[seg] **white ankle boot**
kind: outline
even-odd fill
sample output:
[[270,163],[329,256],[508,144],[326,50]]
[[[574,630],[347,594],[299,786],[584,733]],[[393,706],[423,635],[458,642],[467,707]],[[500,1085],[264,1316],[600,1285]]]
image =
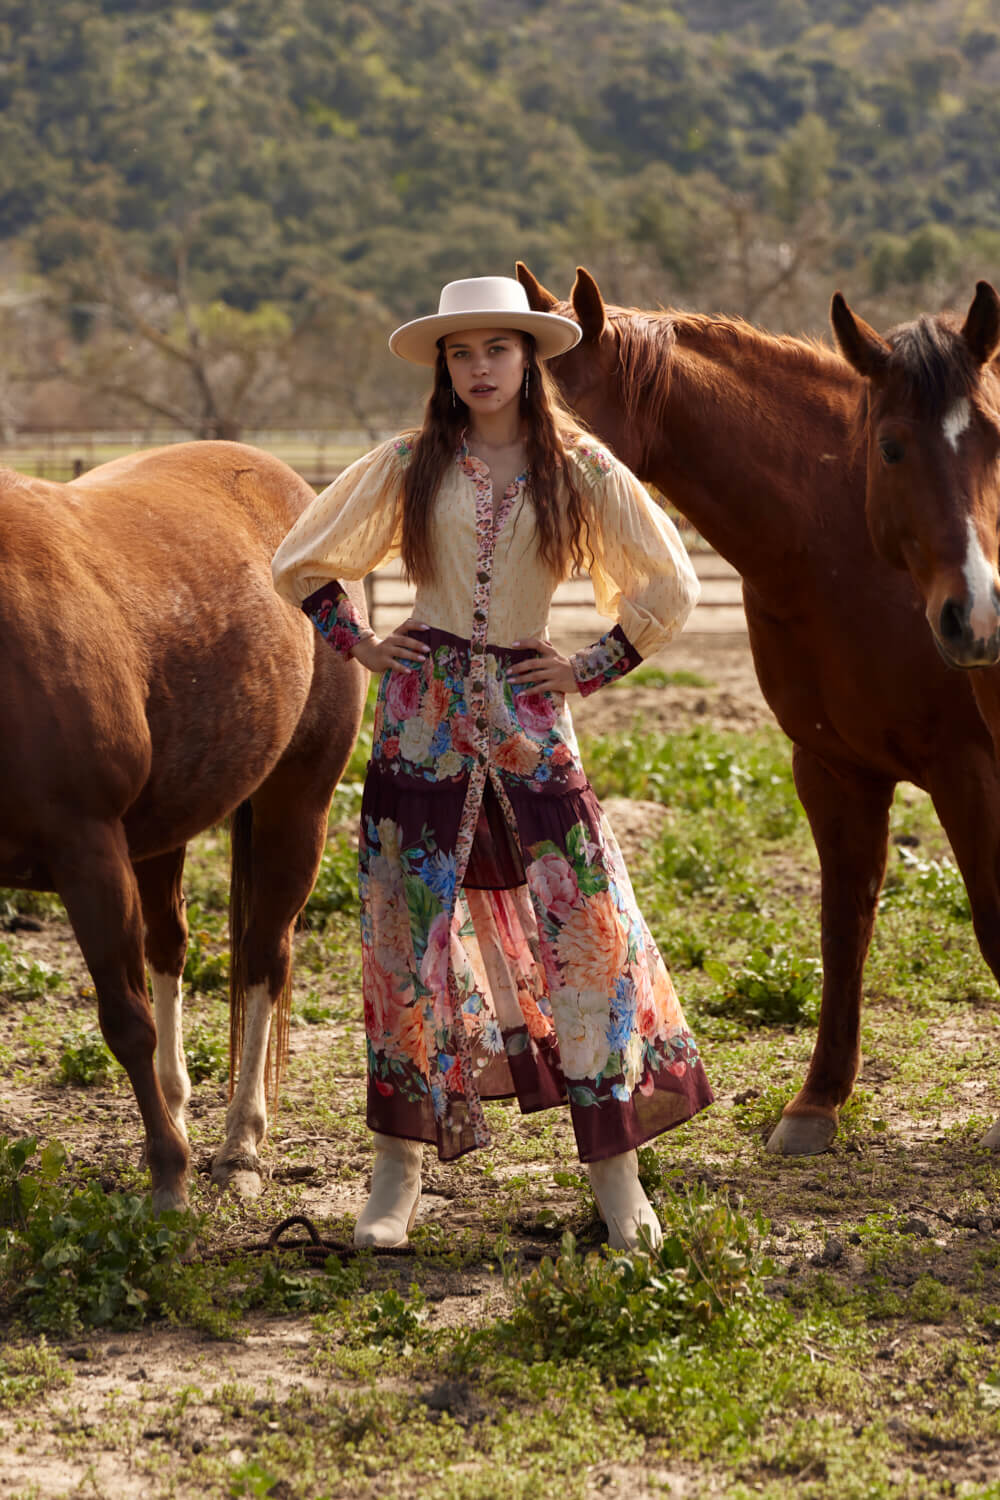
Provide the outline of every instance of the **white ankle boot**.
[[609,1244],[612,1249],[633,1250],[643,1248],[638,1233],[643,1229],[654,1249],[662,1243],[662,1230],[658,1219],[639,1181],[637,1153],[633,1150],[623,1154],[587,1164],[590,1181],[599,1212],[609,1229]]
[[405,1244],[416,1215],[421,1193],[422,1143],[375,1133],[374,1138],[376,1155],[372,1171],[370,1194],[364,1209],[357,1219],[354,1235],[354,1245],[394,1248]]

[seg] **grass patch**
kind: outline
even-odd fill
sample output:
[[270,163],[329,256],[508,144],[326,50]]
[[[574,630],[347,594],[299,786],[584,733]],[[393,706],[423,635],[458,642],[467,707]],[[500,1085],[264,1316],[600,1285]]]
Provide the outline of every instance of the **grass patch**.
[[[902,787],[891,812],[894,849],[866,979],[861,1076],[830,1152],[793,1161],[768,1156],[763,1143],[808,1068],[818,996],[818,874],[806,824],[794,795],[788,745],[774,732],[728,733],[703,725],[671,738],[634,731],[583,748],[599,794],[653,797],[669,809],[662,834],[629,866],[642,910],[674,973],[719,1099],[712,1110],[641,1148],[640,1173],[664,1224],[665,1247],[654,1256],[608,1254],[565,1111],[526,1116],[499,1100],[485,1106],[493,1147],[442,1165],[425,1153],[425,1202],[406,1256],[330,1257],[317,1269],[296,1252],[251,1253],[285,1214],[305,1209],[325,1236],[347,1241],[372,1155],[365,1125],[354,826],[368,744],[363,743],[335,800],[319,894],[296,943],[295,1037],[278,1116],[263,1153],[276,1172],[254,1202],[213,1197],[202,1176],[192,1178],[193,1212],[167,1224],[148,1215],[134,1161],[140,1132],[123,1081],[72,1091],[51,1088],[62,1037],[85,1037],[83,1004],[66,984],[0,1010],[0,1048],[16,1090],[10,1108],[27,1138],[0,1141],[0,1400],[47,1451],[79,1455],[77,1487],[98,1445],[157,1500],[168,1494],[384,1494],[400,1500],[482,1500],[685,1485],[691,1496],[807,1500],[986,1496],[999,1453],[1000,1161],[977,1141],[995,1115],[996,985],[977,951],[947,843],[923,794]],[[210,996],[224,951],[227,839],[216,829],[193,844],[187,868],[197,986]],[[205,1080],[189,1122],[199,1164],[218,1143],[226,1104],[224,1007],[203,1001],[186,1036],[189,1071]],[[47,1333],[94,1351],[121,1346],[150,1376],[76,1415],[62,1390],[69,1365]],[[192,1333],[183,1370],[161,1380],[148,1360],[156,1341],[130,1332],[155,1320]],[[34,1144],[58,1134],[73,1155]],[[12,933],[7,955],[31,960]]]

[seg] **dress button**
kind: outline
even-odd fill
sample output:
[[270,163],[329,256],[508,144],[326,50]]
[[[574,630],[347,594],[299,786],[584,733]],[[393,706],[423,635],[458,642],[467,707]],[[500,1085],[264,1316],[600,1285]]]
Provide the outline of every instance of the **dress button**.
[[477,761],[480,766],[485,766],[488,760],[488,756],[485,753],[481,752],[477,756]]
[[481,610],[475,610],[473,619],[477,622],[485,622],[487,618],[486,612]]
[[481,716],[475,720],[475,725],[476,729],[481,731],[487,729],[489,720],[485,717]]
[[485,652],[485,643],[474,641],[471,646],[471,650],[474,655],[483,655]]
[[482,570],[477,573],[477,581],[482,584],[488,583],[490,579],[490,575],[489,571],[482,571]]

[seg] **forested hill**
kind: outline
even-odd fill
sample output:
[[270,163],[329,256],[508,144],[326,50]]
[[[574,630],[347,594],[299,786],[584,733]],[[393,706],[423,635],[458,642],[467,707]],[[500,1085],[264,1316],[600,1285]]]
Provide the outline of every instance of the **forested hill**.
[[578,260],[593,266],[609,294],[635,301],[685,299],[794,327],[822,320],[833,277],[855,291],[907,302],[1000,270],[1000,0],[930,0],[887,6],[851,0],[435,0],[254,0],[178,5],[126,0],[0,0],[0,244],[11,272],[63,288],[75,337],[86,340],[98,272],[184,284],[188,298],[250,316],[265,308],[296,326],[320,293],[357,288],[394,317],[424,310],[438,283],[454,275],[509,270],[518,255],[561,290]]

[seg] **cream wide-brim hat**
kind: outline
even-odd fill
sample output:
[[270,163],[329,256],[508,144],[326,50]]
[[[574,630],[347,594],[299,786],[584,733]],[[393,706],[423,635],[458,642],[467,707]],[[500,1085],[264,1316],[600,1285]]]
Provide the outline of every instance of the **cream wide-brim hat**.
[[573,320],[555,314],[536,312],[530,308],[525,290],[518,280],[504,277],[480,277],[454,281],[445,285],[440,294],[438,313],[411,321],[397,328],[389,338],[389,349],[399,357],[418,364],[432,366],[436,363],[439,339],[445,334],[472,328],[511,329],[530,333],[535,338],[538,358],[549,359],[572,348],[581,339],[581,329]]

